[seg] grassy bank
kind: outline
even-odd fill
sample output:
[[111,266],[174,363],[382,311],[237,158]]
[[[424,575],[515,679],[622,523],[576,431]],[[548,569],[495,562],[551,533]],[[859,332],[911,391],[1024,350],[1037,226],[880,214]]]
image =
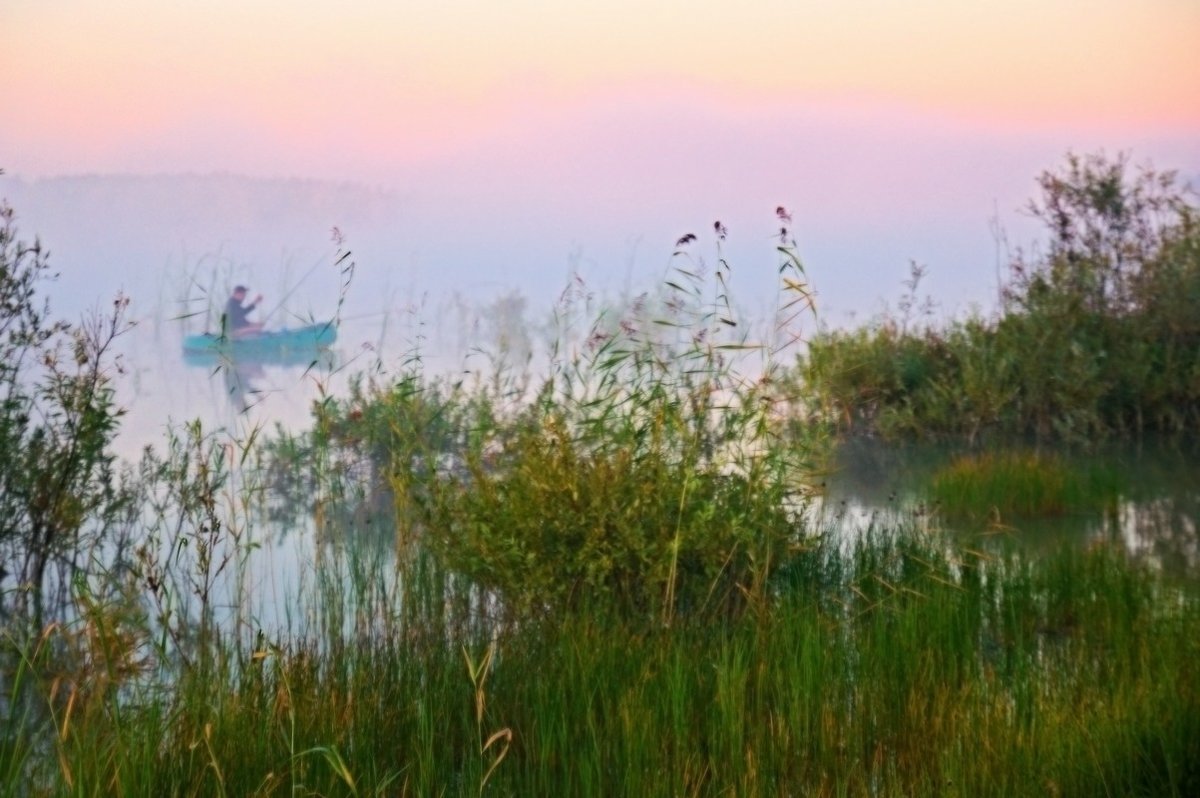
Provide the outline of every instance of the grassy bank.
[[[815,545],[779,576],[771,599],[721,626],[684,618],[670,626],[613,615],[608,601],[541,622],[500,629],[479,623],[479,596],[461,595],[433,615],[408,611],[418,596],[377,603],[380,633],[237,643],[214,640],[206,664],[161,681],[108,657],[120,630],[88,626],[87,635],[51,631],[28,657],[10,696],[30,703],[22,726],[8,736],[0,766],[7,789],[46,795],[383,795],[1015,795],[1191,795],[1200,785],[1200,610],[1195,595],[1182,594],[1108,550],[1070,551],[1037,563],[1014,557],[990,559],[905,537],[863,543],[853,554],[836,554]],[[95,670],[50,680],[42,670],[60,647],[74,648]]]

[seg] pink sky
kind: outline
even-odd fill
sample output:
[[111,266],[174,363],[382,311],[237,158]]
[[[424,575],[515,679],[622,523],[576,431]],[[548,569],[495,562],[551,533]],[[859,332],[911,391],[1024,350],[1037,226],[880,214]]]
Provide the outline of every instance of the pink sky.
[[[1010,215],[1031,193],[1037,172],[1057,165],[1066,151],[1130,150],[1138,160],[1200,176],[1200,4],[1194,0],[925,0],[586,2],[439,0],[333,2],[217,0],[5,0],[0,6],[0,167],[24,179],[73,174],[228,173],[359,181],[397,191],[405,201],[405,234],[424,269],[448,274],[441,260],[464,246],[451,238],[467,218],[506,260],[517,260],[539,241],[557,280],[571,248],[620,259],[631,238],[646,235],[654,252],[665,251],[674,235],[720,216],[764,239],[776,203],[793,207],[831,295],[898,284],[909,258],[931,262],[936,283],[958,299],[981,295],[971,286],[993,272],[989,217]],[[847,277],[842,260],[862,266],[887,251],[886,271]],[[517,268],[513,280],[537,279],[550,265]],[[969,269],[957,261],[976,252]]]
[[620,97],[636,104],[665,91],[697,92],[713,109],[763,118],[803,107],[848,111],[885,107],[928,115],[940,124],[1015,131],[1075,130],[1104,132],[1115,144],[1150,133],[1200,137],[1200,5],[1192,0],[987,0],[971,3],[925,0],[846,0],[842,2],[508,2],[247,2],[164,3],[157,0],[7,0],[0,12],[0,106],[6,110],[0,145],[6,168],[24,174],[228,169],[272,176],[316,172],[325,177],[391,177],[432,158],[448,158],[530,122],[546,124]]

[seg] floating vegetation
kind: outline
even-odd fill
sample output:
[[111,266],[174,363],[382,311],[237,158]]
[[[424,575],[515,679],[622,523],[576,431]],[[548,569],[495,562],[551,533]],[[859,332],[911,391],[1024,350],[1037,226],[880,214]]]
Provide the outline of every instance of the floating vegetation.
[[982,518],[1040,517],[1082,512],[1097,512],[1114,505],[1119,495],[1120,480],[1113,469],[1089,463],[1076,464],[1059,455],[1025,450],[962,455],[936,471],[929,480],[929,494],[938,507],[948,515]]

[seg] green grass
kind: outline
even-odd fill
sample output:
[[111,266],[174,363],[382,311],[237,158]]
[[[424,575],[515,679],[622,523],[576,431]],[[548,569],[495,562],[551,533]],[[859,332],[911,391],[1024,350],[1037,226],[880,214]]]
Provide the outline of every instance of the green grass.
[[[1014,555],[990,559],[903,536],[864,543],[848,554],[813,548],[779,578],[772,601],[723,625],[686,619],[668,627],[613,614],[608,602],[492,636],[472,620],[472,597],[436,618],[410,615],[385,634],[278,640],[247,648],[216,642],[211,668],[180,673],[168,684],[111,671],[25,686],[42,705],[43,725],[25,723],[28,740],[12,750],[8,784],[42,784],[46,795],[478,795],[634,796],[827,794],[832,795],[1195,794],[1200,770],[1200,604],[1113,551],[1067,551],[1035,563]],[[91,651],[96,635],[56,641]]]
[[1119,495],[1119,478],[1113,469],[1091,464],[1074,464],[1059,456],[1031,451],[1003,451],[959,456],[932,474],[927,492],[941,511],[952,517],[972,517],[978,520],[1053,516],[1076,512],[1096,512],[1112,505]]

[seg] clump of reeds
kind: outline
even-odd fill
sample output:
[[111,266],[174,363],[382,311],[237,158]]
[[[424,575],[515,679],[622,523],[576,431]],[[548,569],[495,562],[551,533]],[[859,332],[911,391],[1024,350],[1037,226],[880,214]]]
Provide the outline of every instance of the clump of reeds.
[[940,509],[949,515],[981,518],[1040,517],[1060,515],[1071,512],[1096,511],[1111,505],[1118,497],[1119,481],[1115,471],[1098,465],[1072,463],[1062,456],[1029,450],[1017,450],[961,455],[932,474],[929,485],[929,493]]
[[435,551],[445,567],[487,591],[506,612],[522,617],[597,604],[667,621],[680,610],[729,613],[765,591],[770,575],[804,536],[795,512],[811,442],[798,437],[780,446],[783,397],[776,379],[782,352],[795,341],[794,319],[812,307],[802,268],[785,227],[780,233],[781,314],[761,339],[755,339],[730,298],[731,269],[719,253],[726,229],[716,224],[717,262],[692,254],[695,236],[683,237],[661,293],[646,294],[613,311],[596,313],[582,328],[574,293],[568,292],[556,310],[554,339],[540,383],[502,373],[471,388],[428,383],[415,373],[329,408],[319,427],[327,444],[372,464],[369,469],[386,476],[402,537]]

